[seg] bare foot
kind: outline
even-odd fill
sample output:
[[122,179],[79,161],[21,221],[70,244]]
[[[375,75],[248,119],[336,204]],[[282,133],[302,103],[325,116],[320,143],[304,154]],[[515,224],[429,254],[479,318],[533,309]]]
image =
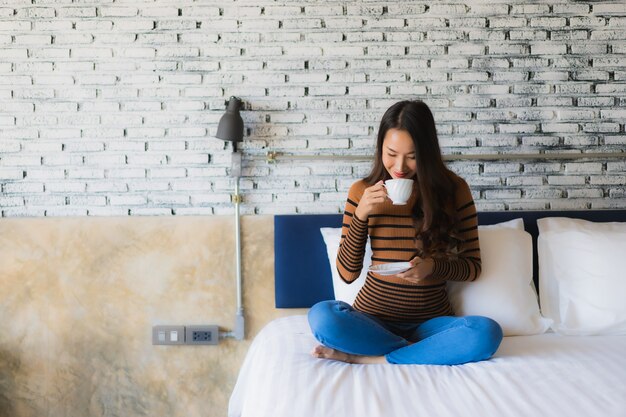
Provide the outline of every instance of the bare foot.
[[349,354],[344,352],[321,345],[317,345],[311,353],[312,356],[317,358],[333,360],[356,364],[364,364],[387,363],[384,356],[366,356]]
[[317,345],[311,353],[312,356],[318,358],[335,360],[344,362],[349,363],[355,363],[351,359],[352,355],[321,345]]

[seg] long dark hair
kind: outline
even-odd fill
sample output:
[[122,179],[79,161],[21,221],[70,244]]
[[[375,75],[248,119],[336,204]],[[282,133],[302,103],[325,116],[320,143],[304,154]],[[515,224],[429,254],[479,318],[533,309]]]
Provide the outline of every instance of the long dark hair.
[[458,219],[455,203],[457,184],[456,175],[445,166],[442,158],[433,115],[428,106],[420,101],[402,101],[393,105],[384,113],[379,128],[374,163],[371,172],[363,181],[371,185],[381,180],[386,180],[391,178],[382,161],[384,139],[389,129],[398,129],[408,132],[414,143],[417,166],[415,179],[418,196],[412,212],[416,231],[416,239],[422,240],[423,246],[421,256],[439,257],[452,255],[456,250],[460,241],[458,234]]

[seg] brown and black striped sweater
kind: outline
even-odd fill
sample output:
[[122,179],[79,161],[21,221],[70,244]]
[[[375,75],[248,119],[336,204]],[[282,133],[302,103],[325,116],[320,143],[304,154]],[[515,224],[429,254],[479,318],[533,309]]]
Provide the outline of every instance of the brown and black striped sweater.
[[[459,229],[462,242],[459,248],[459,255],[452,259],[435,259],[434,271],[430,278],[417,284],[413,284],[395,276],[383,276],[370,272],[354,303],[354,309],[374,315],[388,321],[420,323],[434,317],[453,314],[446,289],[446,281],[473,281],[480,275],[481,261],[478,236],[476,211],[469,187],[465,181],[459,177],[457,186],[456,205],[461,222]],[[343,218],[342,235],[337,260],[337,266],[340,277],[349,284],[359,277],[362,268],[370,265],[363,265],[366,242],[369,233],[372,249],[372,264],[406,261],[410,260],[418,254],[411,210],[416,200],[416,190],[406,205],[393,205],[389,200],[382,204],[371,214],[366,223],[353,215],[365,189],[368,185],[362,180],[353,184],[350,189]]]

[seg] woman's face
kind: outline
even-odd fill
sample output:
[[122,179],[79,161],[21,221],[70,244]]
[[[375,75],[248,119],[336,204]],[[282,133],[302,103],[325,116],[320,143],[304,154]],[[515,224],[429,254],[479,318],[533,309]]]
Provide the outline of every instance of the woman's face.
[[417,166],[415,148],[412,138],[408,132],[404,130],[396,129],[388,129],[383,141],[382,152],[382,161],[384,166],[391,177],[395,179],[400,178],[405,178],[414,179]]

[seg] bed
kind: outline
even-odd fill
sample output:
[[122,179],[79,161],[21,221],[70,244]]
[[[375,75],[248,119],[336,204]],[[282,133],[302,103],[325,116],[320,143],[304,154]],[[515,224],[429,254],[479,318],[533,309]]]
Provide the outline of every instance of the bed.
[[[456,366],[392,365],[357,365],[313,358],[308,354],[318,343],[311,334],[305,315],[296,315],[273,320],[255,337],[242,366],[229,405],[229,417],[306,417],[310,416],[401,417],[515,416],[626,417],[626,338],[621,329],[589,336],[572,336],[550,330],[532,335],[506,336],[495,356],[487,361]],[[318,301],[335,298],[330,266],[320,228],[341,226],[341,215],[275,215],[275,260],[276,308],[307,308]],[[539,280],[538,248],[544,251],[548,243],[538,240],[540,219],[549,217],[586,220],[606,226],[626,222],[626,210],[605,210],[601,211],[487,212],[478,214],[480,227],[522,218],[523,226],[532,238],[532,278],[536,288],[542,287]],[[594,242],[593,234],[583,234],[585,242]],[[625,293],[610,297],[623,302]],[[604,232],[597,246],[606,241]],[[616,274],[623,278],[625,272],[616,270]],[[563,329],[569,324],[562,320]]]

